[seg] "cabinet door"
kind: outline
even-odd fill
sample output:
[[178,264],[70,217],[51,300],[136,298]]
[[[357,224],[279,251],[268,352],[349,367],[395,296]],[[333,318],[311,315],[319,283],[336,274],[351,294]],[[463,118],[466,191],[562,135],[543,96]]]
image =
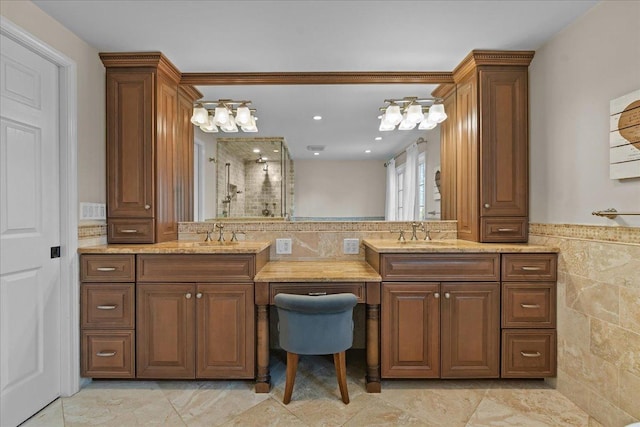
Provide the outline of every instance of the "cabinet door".
[[381,319],[382,323],[381,340],[381,374],[383,378],[438,378],[440,373],[439,340],[440,319],[439,300],[439,283],[399,283],[387,282],[382,284],[382,296]]
[[255,378],[255,321],[253,284],[198,284],[196,296],[197,300],[197,368],[196,377],[201,378]]
[[193,108],[192,98],[187,95],[179,86],[178,93],[178,107],[176,149],[176,191],[177,221],[193,221],[194,193],[194,127],[190,120]]
[[128,70],[123,72],[108,70],[106,78],[107,138],[107,204],[109,217],[121,217],[152,218],[154,205],[153,154],[154,74],[149,71],[132,71]]
[[517,216],[524,217],[528,216],[528,99],[527,68],[499,67],[495,69],[480,71],[480,156],[481,216]]
[[136,307],[137,331],[137,378],[194,378],[195,372],[194,338],[195,318],[195,286],[191,284],[137,284]]
[[497,378],[499,374],[500,340],[500,285],[496,283],[479,282],[475,283],[446,283],[441,285],[441,299],[442,321],[441,336],[442,378]]

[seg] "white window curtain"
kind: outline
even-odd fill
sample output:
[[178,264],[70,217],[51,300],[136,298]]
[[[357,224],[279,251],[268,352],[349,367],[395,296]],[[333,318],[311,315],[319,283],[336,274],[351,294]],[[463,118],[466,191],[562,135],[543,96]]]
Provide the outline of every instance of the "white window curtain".
[[398,220],[403,220],[412,221],[418,219],[419,214],[418,187],[418,162],[419,156],[417,143],[412,143],[406,150],[407,157],[405,169],[405,182],[403,218],[398,218]]
[[393,221],[397,220],[397,202],[396,198],[397,190],[396,174],[395,159],[391,159],[387,164],[386,192],[385,219],[389,221]]

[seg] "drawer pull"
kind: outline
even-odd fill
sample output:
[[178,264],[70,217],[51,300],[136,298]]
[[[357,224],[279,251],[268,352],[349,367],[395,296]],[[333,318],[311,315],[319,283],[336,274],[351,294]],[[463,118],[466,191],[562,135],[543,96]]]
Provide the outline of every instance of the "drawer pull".
[[325,292],[309,292],[308,295],[311,296],[320,296],[327,295],[327,293]]
[[541,354],[542,353],[538,352],[533,353],[527,352],[522,351],[520,352],[523,357],[536,358],[541,356]]
[[528,309],[540,308],[540,305],[538,304],[528,304],[522,303],[520,304],[522,308],[530,308]]
[[524,266],[520,268],[525,271],[538,271],[542,270],[542,267],[532,266]]
[[96,353],[96,356],[101,357],[111,357],[115,356],[117,352],[115,351],[103,351]]
[[498,228],[498,232],[513,232],[517,230],[513,228]]
[[139,231],[136,229],[123,229],[119,231],[122,233],[136,233]]
[[116,271],[116,267],[97,267],[96,270],[98,271],[105,272],[109,272]]
[[98,305],[96,308],[100,310],[113,310],[117,308],[117,305]]

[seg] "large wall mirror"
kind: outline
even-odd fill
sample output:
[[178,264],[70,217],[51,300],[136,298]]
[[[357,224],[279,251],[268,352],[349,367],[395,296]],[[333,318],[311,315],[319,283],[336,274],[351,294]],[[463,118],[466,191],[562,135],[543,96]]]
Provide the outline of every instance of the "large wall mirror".
[[[290,75],[262,73],[247,75],[227,73],[201,74],[188,74],[183,75],[183,83],[194,84],[203,94],[203,100],[233,99],[251,101],[250,107],[255,109],[258,132],[254,133],[205,133],[196,127],[196,142],[200,147],[203,167],[195,187],[203,196],[200,207],[196,206],[196,220],[210,220],[218,218],[281,218],[288,216],[295,220],[384,220],[385,204],[386,162],[395,156],[399,166],[403,161],[403,149],[417,141],[425,167],[425,219],[440,219],[440,195],[436,177],[440,171],[440,126],[430,130],[409,130],[379,131],[381,108],[385,106],[385,99],[396,99],[411,96],[428,99],[438,84],[452,82],[450,73],[300,73]],[[259,155],[268,159],[263,163]]]

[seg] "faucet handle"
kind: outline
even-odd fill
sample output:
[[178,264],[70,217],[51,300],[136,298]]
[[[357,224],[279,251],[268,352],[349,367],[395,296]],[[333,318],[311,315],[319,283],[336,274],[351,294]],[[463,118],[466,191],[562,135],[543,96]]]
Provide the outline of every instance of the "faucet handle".
[[207,242],[211,242],[213,240],[211,236],[212,231],[206,231],[206,237],[204,241]]
[[423,230],[425,231],[425,235],[424,239],[425,241],[429,241],[433,239],[431,238],[430,234],[430,231],[432,230]]
[[399,233],[398,241],[402,243],[406,242],[405,233],[405,231],[403,230],[390,230],[390,233],[395,233],[395,232]]
[[239,231],[233,231],[231,232],[232,236],[230,240],[231,242],[238,241],[237,235],[240,234],[245,235],[245,232]]

